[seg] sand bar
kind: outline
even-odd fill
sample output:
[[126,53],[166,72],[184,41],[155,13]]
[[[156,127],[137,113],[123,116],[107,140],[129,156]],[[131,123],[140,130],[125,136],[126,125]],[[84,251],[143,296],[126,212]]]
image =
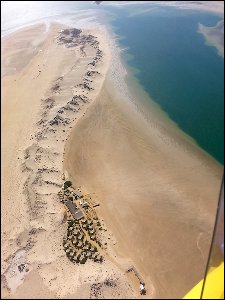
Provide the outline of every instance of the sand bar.
[[[3,43],[2,104],[3,114],[2,123],[3,133],[2,153],[4,160],[2,171],[3,184],[2,197],[2,223],[3,227],[2,236],[2,288],[3,298],[74,298],[84,298],[97,297],[99,293],[114,298],[134,297],[134,292],[126,276],[111,260],[106,258],[103,264],[97,264],[92,262],[76,267],[68,260],[61,244],[67,228],[65,221],[66,210],[59,200],[58,194],[63,182],[64,175],[62,171],[63,167],[64,144],[73,126],[84,114],[101,90],[110,60],[110,52],[103,32],[91,30],[80,31],[78,35],[76,30],[67,34],[62,25],[58,24],[52,24],[47,32],[42,25],[26,28],[12,34],[4,39]],[[105,284],[110,277],[114,282],[113,287]],[[30,289],[31,284],[37,288]]]

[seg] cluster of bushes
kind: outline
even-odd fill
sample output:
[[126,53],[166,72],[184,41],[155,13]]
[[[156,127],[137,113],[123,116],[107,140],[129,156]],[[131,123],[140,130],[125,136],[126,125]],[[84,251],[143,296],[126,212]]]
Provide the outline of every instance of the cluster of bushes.
[[68,227],[70,227],[74,225],[75,221],[70,219],[66,222],[68,223]]
[[87,262],[87,257],[84,257],[80,262],[80,264],[85,264],[86,260]]
[[102,263],[103,261],[103,257],[101,255],[100,257],[96,257],[92,260],[94,260],[94,262],[98,262]]
[[[91,240],[95,241],[100,247],[102,246],[101,242],[97,238],[95,233],[95,229],[93,225],[93,221],[87,220],[81,222],[70,218],[67,222],[68,223],[67,234],[67,238],[63,239],[63,244],[67,257],[74,263],[85,264],[88,258],[93,260],[95,262],[103,262],[103,257],[99,255],[97,247],[93,245],[90,241],[85,239],[85,235],[83,232],[82,228],[86,230],[89,235]],[[101,224],[96,216],[94,219],[98,222],[96,224],[100,230],[102,229]],[[66,188],[72,185],[71,181],[66,181],[64,185]],[[77,250],[82,252],[76,257]],[[67,241],[72,242],[72,246],[71,244],[66,245]],[[78,228],[77,232],[73,231]],[[81,236],[80,240],[77,238]],[[76,252],[72,252],[75,250],[76,248]]]
[[[82,264],[85,264],[88,258],[93,260],[95,262],[101,262],[103,261],[103,257],[98,255],[97,247],[93,246],[90,242],[86,241],[85,242],[82,246],[78,246],[78,242],[77,241],[75,245],[76,249],[81,249],[85,246],[89,246],[87,250],[82,250],[80,254],[76,257],[77,251],[75,253],[71,246],[66,246],[65,248],[65,245],[67,241],[64,238],[63,243],[64,249],[66,253],[66,256],[71,260],[69,261],[78,263]],[[83,257],[82,259],[82,255],[83,253]],[[73,254],[70,253],[73,252]],[[91,253],[86,253],[89,252]],[[70,251],[67,251],[68,250]]]

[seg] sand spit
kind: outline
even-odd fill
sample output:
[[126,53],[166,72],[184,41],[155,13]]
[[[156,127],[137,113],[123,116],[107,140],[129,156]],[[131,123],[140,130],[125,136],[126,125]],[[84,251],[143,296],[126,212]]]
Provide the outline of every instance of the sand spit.
[[[134,293],[124,273],[110,260],[106,259],[100,264],[91,261],[79,266],[75,266],[69,261],[64,252],[62,242],[66,232],[65,216],[66,212],[58,196],[64,177],[62,165],[64,152],[64,144],[67,139],[71,129],[78,120],[85,115],[86,111],[101,90],[110,61],[110,52],[103,33],[93,31],[65,28],[57,24],[53,24],[48,32],[42,32],[42,25],[29,28],[17,34],[11,35],[8,41],[14,39],[13,47],[21,66],[13,75],[10,68],[14,65],[15,58],[9,60],[2,80],[3,90],[3,116],[2,120],[3,136],[2,154],[4,158],[2,173],[3,183],[2,200],[2,223],[3,227],[2,236],[2,292],[3,298],[28,298],[32,299],[43,298],[128,298],[133,297]],[[29,61],[22,54],[28,39],[33,54]],[[32,34],[39,31],[40,44],[30,44]],[[10,48],[3,48],[3,61],[11,56]]]

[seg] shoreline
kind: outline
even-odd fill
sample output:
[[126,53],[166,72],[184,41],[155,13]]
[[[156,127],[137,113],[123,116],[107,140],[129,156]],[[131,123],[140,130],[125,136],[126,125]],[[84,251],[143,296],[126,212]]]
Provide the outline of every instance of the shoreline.
[[[87,118],[90,118],[90,114],[94,112],[98,118],[99,111],[96,111],[96,107],[102,108],[102,112],[100,120],[93,118],[94,123],[90,123],[94,128],[99,121],[99,124],[105,120],[107,126],[108,120],[104,118],[105,108],[112,108],[117,113],[120,122],[124,113],[125,119],[138,126],[137,126],[140,136],[146,129],[149,125],[154,132],[151,137],[156,141],[157,136],[161,137],[156,143],[165,155],[162,145],[167,145],[168,156],[173,153],[172,145],[176,139],[176,135],[181,139],[181,143],[177,145],[178,153],[181,144],[186,138],[182,133],[179,128],[175,128],[173,122],[167,119],[166,114],[158,109],[157,105],[153,106],[149,105],[152,109],[150,116],[150,125],[148,121],[143,121],[143,114],[136,113],[141,105],[141,109],[145,108],[145,104],[142,106],[139,102],[135,107],[134,102],[129,98],[129,94],[124,77],[126,73],[126,68],[123,69],[122,62],[120,61],[118,45],[114,42],[114,38],[107,33],[107,29],[101,25],[97,28],[102,30],[100,35],[96,34],[96,28],[90,31],[85,29],[85,33],[90,34],[97,35],[101,45],[106,50],[107,61],[101,68],[99,78],[96,74],[98,80],[95,84],[96,92],[89,90],[86,95],[93,100],[89,101],[85,97],[73,99],[79,102],[64,103],[66,99],[80,93],[85,86],[79,86],[79,77],[81,79],[82,71],[77,72],[78,68],[83,68],[82,61],[86,64],[82,51],[74,51],[63,48],[51,46],[45,41],[41,53],[31,59],[31,60],[20,73],[20,79],[15,75],[3,79],[8,85],[11,79],[11,85],[15,88],[16,82],[13,83],[14,79],[26,82],[26,72],[32,72],[40,82],[33,86],[37,88],[39,85],[44,84],[43,88],[39,94],[34,96],[36,103],[34,107],[34,115],[29,123],[34,125],[26,134],[24,147],[21,149],[22,141],[19,147],[18,160],[14,165],[16,172],[12,175],[13,170],[11,165],[10,174],[7,175],[10,182],[10,176],[17,176],[16,185],[18,188],[20,181],[24,182],[30,188],[26,190],[26,195],[32,199],[35,195],[37,189],[39,196],[28,204],[23,196],[21,196],[21,203],[24,203],[17,213],[14,207],[13,196],[16,192],[16,188],[11,191],[9,197],[10,199],[9,204],[13,210],[12,215],[18,214],[24,218],[29,218],[15,231],[18,221],[14,220],[12,225],[13,227],[12,233],[8,227],[3,236],[3,242],[6,243],[3,252],[4,256],[15,265],[15,256],[8,253],[21,253],[19,249],[26,249],[30,263],[30,269],[23,284],[17,288],[17,296],[23,297],[24,293],[28,292],[27,284],[33,284],[32,275],[36,278],[41,290],[45,296],[49,293],[53,293],[51,297],[57,296],[62,298],[71,293],[76,297],[80,295],[84,298],[88,296],[80,290],[83,284],[87,284],[87,291],[90,287],[91,282],[98,281],[108,277],[110,275],[117,274],[121,281],[122,286],[127,288],[126,296],[130,297],[129,292],[133,293],[127,282],[127,276],[119,272],[109,261],[103,267],[98,267],[88,264],[79,269],[79,271],[73,269],[59,246],[55,244],[55,240],[60,241],[66,230],[63,221],[65,211],[58,202],[56,195],[62,181],[64,164],[66,160],[72,164],[73,154],[68,156],[68,144],[73,137],[74,131],[77,135],[77,128],[85,126]],[[125,260],[126,253],[123,243],[123,238],[118,236],[118,228],[112,223],[109,208],[114,209],[115,207],[111,206],[107,207],[104,194],[99,189],[96,193],[103,207],[99,211],[100,216],[103,216],[106,224],[112,233],[112,241],[117,238],[118,242],[115,245],[109,246],[109,252],[112,256],[116,255],[116,261],[123,271],[130,262]],[[216,163],[207,156],[198,165],[204,169],[203,173],[212,170],[215,175],[219,177],[221,166],[214,164]],[[148,284],[148,295],[153,296],[155,293],[151,279],[146,276]],[[96,192],[91,183],[91,180],[88,174],[88,168],[84,168],[88,177],[87,184],[83,184],[84,187],[90,187],[90,192]],[[72,292],[68,292],[68,288],[72,285],[71,275],[72,273],[79,287],[74,287]],[[49,129],[42,131],[42,125],[49,121],[53,123]],[[44,66],[47,59],[51,62],[49,68],[40,68],[40,60]],[[168,139],[166,144],[165,136],[168,132],[175,135],[175,139]],[[7,268],[8,262],[4,265],[4,273],[10,273],[7,279],[14,277]],[[59,277],[55,279],[49,274],[49,270],[60,273]],[[170,129],[167,128],[165,132],[160,131],[160,126],[166,122]],[[45,255],[43,255],[40,246],[42,244],[48,244]],[[70,286],[63,286],[64,275],[67,279]],[[82,163],[89,159],[92,164],[91,151],[90,156],[84,157]],[[59,111],[61,110],[69,116],[61,118]],[[5,249],[9,239],[11,245],[9,250]],[[113,54],[111,63],[109,63],[110,59],[109,48]],[[88,145],[89,141],[86,135],[82,136]],[[139,136],[129,136],[132,142]],[[87,50],[91,54],[86,56],[94,57],[91,51],[87,46]],[[107,147],[108,160],[112,154]],[[197,148],[195,150],[198,156],[203,157]],[[191,148],[197,147],[192,145],[192,141],[187,141]],[[101,178],[106,184],[108,189],[109,187],[105,177]],[[57,55],[55,59],[51,58],[50,53]],[[49,76],[49,82],[44,83],[46,76]],[[71,59],[76,58],[71,69]],[[90,279],[89,277],[97,275],[98,279]],[[29,233],[35,228],[36,233],[32,235]],[[39,280],[48,286],[48,291]],[[73,116],[76,116],[73,122],[69,123]],[[146,146],[143,138],[143,152]],[[139,261],[137,264],[142,270],[142,265]],[[75,180],[75,185],[80,185],[80,182]],[[109,74],[107,70],[114,65]],[[19,93],[18,99],[25,94]],[[71,79],[76,77],[78,78],[76,82]],[[30,141],[29,132],[33,133]],[[149,134],[147,133],[145,138],[149,139]],[[182,157],[178,162],[182,165]],[[20,187],[21,195],[25,195]],[[58,268],[58,264],[62,264],[62,268]],[[109,86],[114,82],[114,88]],[[31,97],[33,92],[27,92]],[[54,37],[57,30],[50,37]],[[51,49],[49,53],[44,49]],[[102,99],[102,95],[106,97],[106,100]],[[85,145],[81,139],[81,146]],[[35,200],[39,206],[35,207]],[[65,29],[65,25],[54,25],[61,26]],[[114,74],[115,69],[120,70]],[[90,70],[95,71],[95,66]],[[214,177],[214,182],[219,182]],[[205,215],[210,216],[209,211]],[[9,98],[14,96],[10,93]],[[43,79],[40,78],[44,72]],[[14,145],[13,152],[17,146]],[[76,86],[71,90],[72,85]],[[68,128],[68,135],[65,128]],[[114,199],[109,195],[110,200]],[[16,87],[18,92],[20,87]],[[15,159],[17,155],[12,155]],[[30,215],[30,211],[35,214]],[[121,287],[120,292],[124,292]],[[63,80],[59,79],[62,75]],[[17,104],[18,111],[20,106]],[[57,112],[57,118],[54,117]],[[104,146],[104,136],[102,136],[103,140]],[[24,148],[26,148],[24,157]],[[17,209],[20,203],[17,203]],[[146,275],[144,271],[140,272]],[[75,77],[72,72],[76,73]],[[110,119],[112,115],[108,115]],[[12,226],[9,222],[8,226]],[[111,96],[112,101],[109,100]],[[104,104],[102,107],[102,100]],[[66,155],[63,153],[67,151]]]
[[[152,106],[148,122],[144,119],[142,114],[138,111],[141,104],[131,100],[123,77],[126,73],[117,57],[120,50],[113,48],[114,39],[110,47],[113,51],[112,63],[113,67],[106,78],[102,91],[85,116],[75,126],[66,144],[64,167],[67,171],[70,178],[80,186],[85,186],[92,193],[96,193],[101,204],[99,211],[100,216],[104,219],[108,228],[113,232],[116,242],[112,248],[122,266],[132,262],[145,279],[149,297],[163,297],[168,296],[181,297],[203,276],[205,259],[207,255],[217,198],[222,172],[222,166],[200,148],[176,126],[169,120],[164,112],[157,110],[157,105]],[[160,248],[167,249],[171,258],[171,268],[176,269],[176,284],[169,282],[167,278],[167,270],[161,271],[164,265],[170,264],[163,253],[157,254]],[[190,250],[192,254],[189,263],[195,264],[195,272],[190,271],[188,265],[183,262],[180,252],[190,255]],[[182,282],[182,271],[189,274],[189,282]],[[200,248],[194,244],[201,238]],[[168,234],[161,232],[160,228],[164,228]],[[130,224],[131,229],[127,230],[126,224]],[[125,245],[136,245],[131,249]],[[144,243],[148,251],[141,248]],[[148,233],[148,237],[144,237],[144,232]],[[177,242],[174,239],[175,229]],[[168,238],[175,244],[170,244]],[[203,188],[207,184],[207,191]],[[177,240],[181,242],[181,249]],[[155,246],[150,242],[154,241]]]
[[[24,57],[21,71],[16,74],[3,77],[3,109],[5,113],[3,139],[6,143],[3,149],[3,155],[7,147],[11,149],[11,161],[4,155],[6,159],[5,167],[2,171],[4,179],[4,188],[2,195],[4,199],[2,214],[5,231],[2,234],[3,247],[2,276],[2,285],[3,297],[9,298],[14,297],[22,298],[26,296],[48,298],[49,292],[53,298],[63,298],[70,294],[79,297],[85,298],[95,291],[95,284],[103,284],[107,278],[115,278],[116,290],[109,286],[105,292],[116,297],[120,294],[126,297],[133,294],[133,290],[123,273],[113,264],[108,260],[99,266],[95,263],[89,262],[77,268],[72,265],[65,255],[61,244],[66,231],[65,217],[66,211],[60,202],[57,194],[63,182],[62,166],[64,150],[64,143],[67,139],[67,134],[76,122],[85,115],[86,111],[94,100],[101,89],[110,62],[110,53],[107,45],[104,40],[103,33],[85,29],[81,35],[76,31],[70,33],[78,38],[78,45],[72,45],[65,30],[57,37],[58,31],[67,28],[63,25],[53,24],[48,33],[48,37],[41,46],[40,51],[27,63]],[[17,139],[21,138],[20,143],[16,144],[11,140],[7,140],[7,130],[11,130],[17,135]],[[27,286],[31,284],[38,285],[37,295],[33,295]],[[26,264],[26,270],[19,271],[19,266]],[[11,187],[10,182],[13,178],[15,188]],[[32,36],[33,27],[27,29]],[[32,107],[28,104],[32,97],[33,103]],[[15,203],[14,198],[15,192],[18,196]],[[82,291],[82,285],[86,285],[86,290]],[[17,111],[21,113],[18,118]],[[26,86],[29,81],[31,86]],[[66,279],[67,285],[63,284]],[[23,121],[23,131],[21,125]],[[45,249],[43,254],[43,244]]]
[[[137,82],[135,75],[128,63],[121,57],[120,53],[127,50],[120,47],[119,42],[116,41],[121,38],[111,29],[109,24],[100,24],[95,22],[97,21],[91,22],[88,21],[83,24],[84,29],[93,25],[95,29],[99,29],[104,33],[107,38],[107,42],[112,48],[115,65],[121,70],[114,75],[114,84],[117,88],[121,88],[121,90],[124,94],[125,98],[133,103],[147,121],[149,118],[148,112],[152,109],[154,109],[154,113],[164,119],[171,128],[175,130],[178,135],[183,135],[185,140],[195,147],[197,147],[207,159],[210,158],[219,166],[223,165],[209,153],[200,146],[197,141],[185,132],[179,126],[175,121],[171,119],[167,112],[162,109],[158,103],[153,100],[144,89],[142,85]],[[10,32],[2,36],[3,39],[8,38],[16,32],[22,31],[27,28],[35,26],[43,25],[48,29],[51,23],[54,23],[54,16],[50,16],[48,17],[44,17],[33,22],[29,22],[18,27],[14,27]],[[214,30],[221,21],[219,21],[217,25],[213,27],[209,27],[199,24],[198,32],[204,36],[206,44],[216,48],[219,55],[223,57],[224,55],[220,46],[218,40],[214,40],[214,37],[210,37],[209,33]],[[193,7],[194,10],[207,11],[207,10],[221,17],[224,17],[223,10],[220,8],[224,5],[223,1],[216,1],[217,5],[216,8],[210,5]],[[66,22],[64,23],[59,22],[64,26],[72,26],[70,22]],[[140,100],[138,104],[131,98],[138,98]],[[180,5],[175,5],[176,9],[187,9],[179,6]],[[130,91],[131,89],[135,96],[132,97]],[[128,84],[129,89],[126,88]],[[145,112],[147,107],[147,113]]]
[[211,161],[212,166],[214,163],[218,167],[222,167],[224,166],[209,153],[200,146],[197,141],[181,129],[177,123],[169,117],[168,113],[161,108],[159,104],[153,100],[144,89],[142,85],[137,82],[135,75],[128,63],[122,58],[120,54],[124,51],[117,42],[118,36],[112,32],[109,35],[110,46],[113,50],[113,54],[112,58],[114,69],[112,66],[109,76],[112,80],[115,90],[119,89],[121,94],[123,94],[125,102],[132,107],[133,105],[133,110],[140,114],[144,118],[147,123],[155,121],[162,126],[162,130],[166,123],[167,129],[170,128],[172,134],[177,137],[183,139],[183,142],[187,145],[189,145],[190,149],[195,149],[196,155],[208,162]]

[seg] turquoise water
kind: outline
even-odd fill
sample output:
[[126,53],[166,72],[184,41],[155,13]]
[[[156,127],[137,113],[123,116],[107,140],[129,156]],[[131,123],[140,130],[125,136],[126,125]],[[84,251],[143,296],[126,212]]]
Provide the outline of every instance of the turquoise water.
[[116,33],[123,38],[120,41],[121,46],[129,47],[128,52],[123,55],[128,64],[139,71],[135,75],[137,79],[156,103],[160,104],[161,108],[169,114],[170,118],[178,124],[180,128],[192,137],[205,150],[221,163],[224,164],[224,129],[223,125],[224,119],[224,75],[223,58],[219,57],[215,48],[206,46],[202,35],[197,32],[198,26],[198,22],[208,26],[214,26],[220,18],[207,13],[195,13],[191,11],[177,10],[173,8],[164,8],[156,8],[148,14],[130,15],[130,11],[118,9],[110,10],[114,17],[111,22]]
[[[120,44],[129,48],[123,57],[133,69],[138,70],[135,74],[136,78],[153,100],[159,104],[163,110],[167,112],[171,119],[177,123],[182,130],[188,134],[205,150],[221,163],[224,163],[224,85],[224,60],[218,56],[215,48],[206,46],[202,35],[197,32],[198,22],[208,26],[214,26],[220,18],[208,13],[193,12],[189,10],[183,10],[155,5],[151,1],[151,6],[141,5],[130,5],[118,8],[104,4],[97,6],[90,2],[78,1],[2,1],[1,5],[2,9],[2,34],[6,34],[12,30],[26,24],[47,18],[51,20],[64,21],[68,18],[73,26],[79,26],[78,20],[94,18],[98,21],[102,21],[102,16],[106,14],[105,20],[111,23],[116,33],[122,38]],[[146,8],[151,11],[145,13]]]

